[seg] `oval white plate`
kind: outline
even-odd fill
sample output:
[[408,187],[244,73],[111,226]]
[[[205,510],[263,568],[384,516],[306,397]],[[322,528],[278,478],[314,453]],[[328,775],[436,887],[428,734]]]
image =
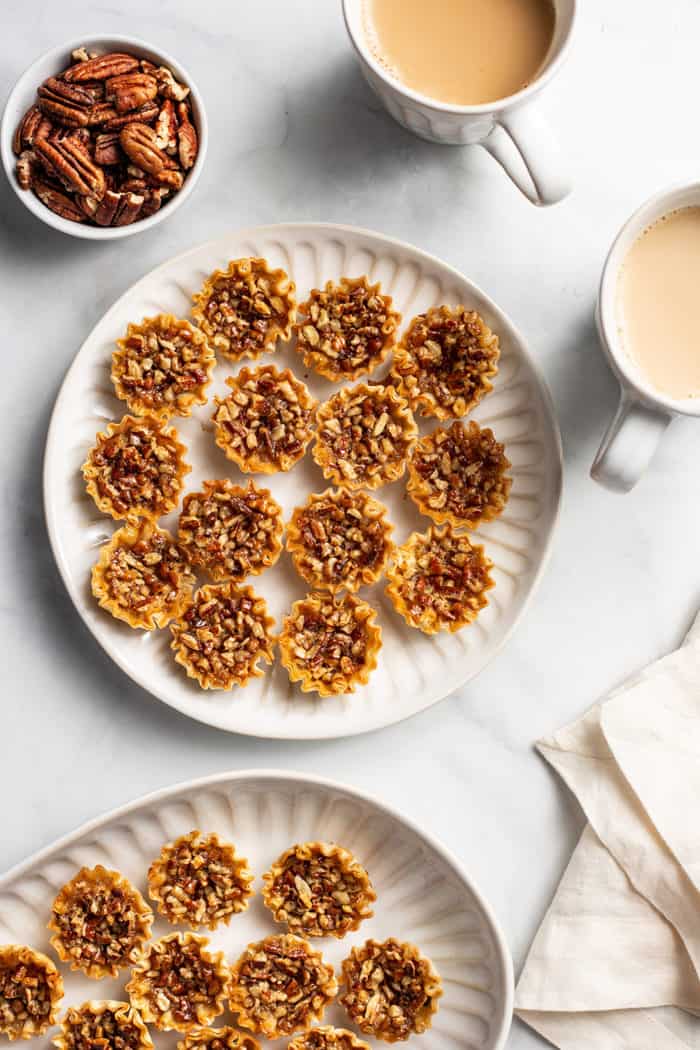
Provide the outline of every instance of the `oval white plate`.
[[[60,886],[82,865],[102,864],[125,874],[145,894],[147,868],[165,841],[196,828],[217,832],[246,856],[255,875],[256,894],[247,910],[211,936],[212,945],[233,962],[248,943],[284,929],[274,924],[259,895],[262,874],[283,850],[297,841],[328,840],[344,844],[366,866],[377,894],[374,916],[340,942],[330,938],[312,942],[337,969],[352,945],[363,943],[366,938],[395,936],[413,942],[433,961],[443,981],[444,993],[430,1032],[412,1039],[409,1045],[434,1050],[496,1050],[504,1046],[511,1019],[513,988],[512,962],[496,920],[455,857],[434,839],[382,804],[347,787],[301,774],[270,771],[220,774],[160,791],[93,821],[0,877],[0,943],[23,942],[51,954],[46,927],[52,902]],[[66,988],[64,1007],[91,998],[124,998],[123,980],[92,981],[61,966]],[[342,1007],[333,1005],[325,1013],[323,1022],[352,1028]],[[180,1036],[153,1032],[157,1050],[173,1050]],[[154,937],[174,929],[158,918],[154,926]],[[32,1040],[28,1045],[48,1045],[45,1037]],[[214,1024],[233,1023],[226,1014]]]
[[[412,715],[442,698],[476,675],[501,647],[522,614],[544,566],[558,512],[562,467],[560,437],[549,394],[517,330],[487,296],[454,269],[413,247],[365,230],[321,224],[291,224],[257,228],[235,233],[185,253],[154,270],[123,295],[91,332],[70,368],[56,402],[47,440],[44,473],[44,498],[50,540],[61,573],[76,608],[103,648],[127,674],[151,693],[191,717],[226,730],[261,736],[298,739],[337,737],[375,729]],[[496,586],[476,624],[454,635],[430,638],[406,626],[393,610],[380,585],[366,591],[367,598],[379,609],[384,645],[369,684],[350,697],[321,700],[292,686],[279,662],[260,679],[232,692],[202,692],[174,661],[168,646],[170,632],[135,632],[100,609],[90,594],[90,571],[100,547],[115,527],[86,496],[79,469],[99,429],[123,415],[126,407],[113,396],[109,374],[112,349],[129,322],[164,311],[187,317],[192,297],[208,273],[233,257],[259,255],[292,274],[301,298],[328,279],[366,273],[392,295],[406,322],[432,305],[463,303],[480,311],[501,339],[502,357],[494,390],[473,414],[478,421],[492,426],[513,464],[513,492],[502,516],[476,533],[495,564]],[[193,471],[187,478],[187,490],[196,489],[203,479],[228,476],[240,482],[245,478],[214,444],[210,424],[212,395],[228,391],[223,379],[238,368],[221,362],[209,391],[210,403],[176,425],[188,447]],[[270,489],[288,517],[293,507],[328,485],[309,453],[292,472],[256,479]],[[266,598],[277,623],[305,589],[285,553],[276,567],[249,581]],[[376,492],[388,506],[398,542],[429,524],[406,497],[404,480]],[[288,347],[268,358],[307,377],[294,348]],[[331,383],[309,374],[307,381],[314,394],[323,399],[334,389]],[[434,428],[435,420],[420,422],[422,432]],[[176,530],[176,514],[164,521]]]

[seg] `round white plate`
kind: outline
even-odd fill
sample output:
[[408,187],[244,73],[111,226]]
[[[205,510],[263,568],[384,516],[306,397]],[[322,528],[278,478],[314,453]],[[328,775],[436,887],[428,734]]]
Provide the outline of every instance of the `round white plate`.
[[[392,936],[411,941],[432,960],[442,979],[444,992],[430,1032],[410,1040],[411,1047],[439,1050],[497,1050],[505,1045],[511,1018],[513,991],[512,965],[506,942],[489,908],[456,859],[443,846],[386,806],[349,788],[305,775],[270,770],[218,775],[166,789],[99,818],[0,876],[0,943],[26,943],[53,956],[46,928],[54,895],[80,866],[100,863],[125,874],[145,895],[147,867],[165,842],[196,827],[233,842],[250,863],[256,892],[248,909],[211,935],[212,948],[223,950],[229,962],[235,960],[248,943],[284,929],[274,924],[259,895],[262,874],[283,850],[299,841],[326,840],[339,842],[352,851],[369,872],[377,895],[373,917],[341,941],[329,938],[312,941],[337,971],[352,946],[372,937],[380,939]],[[89,998],[122,998],[125,979],[91,980],[61,965],[66,988],[64,1006],[79,1004]],[[333,1004],[324,1014],[324,1022],[352,1028],[342,1007]],[[155,1033],[156,1050],[173,1050],[180,1036]],[[160,918],[154,925],[154,937],[173,930]],[[47,1036],[34,1038],[27,1046],[48,1046]],[[227,1013],[213,1024],[234,1023]]]
[[[70,368],[56,402],[47,440],[44,474],[44,496],[49,535],[58,566],[76,608],[102,647],[126,673],[151,693],[191,717],[226,730],[261,736],[298,739],[337,737],[379,728],[423,710],[475,676],[501,647],[522,614],[543,569],[558,512],[562,469],[560,435],[547,389],[518,332],[490,299],[457,271],[417,249],[372,232],[338,226],[305,223],[262,227],[235,233],[185,253],[154,270],[123,295],[89,335]],[[246,687],[228,692],[202,692],[174,661],[169,647],[170,631],[136,632],[100,609],[90,593],[90,569],[115,525],[99,513],[85,491],[79,469],[99,430],[127,410],[113,395],[109,373],[113,344],[130,323],[163,311],[187,317],[193,295],[208,273],[234,257],[259,255],[293,275],[300,299],[327,280],[366,273],[392,295],[405,323],[432,305],[461,303],[479,310],[500,338],[503,353],[493,391],[472,415],[480,422],[492,426],[513,464],[513,489],[503,515],[477,532],[495,566],[495,586],[476,624],[453,635],[430,638],[406,626],[393,610],[380,585],[365,590],[367,599],[379,609],[384,645],[368,685],[349,697],[322,699],[291,686],[280,662]],[[227,392],[224,379],[240,367],[220,362],[209,390],[210,402],[176,425],[189,450],[188,490],[196,489],[204,478],[230,477],[239,482],[246,479],[215,445],[211,431],[212,395]],[[281,504],[286,516],[312,492],[328,486],[309,453],[291,473],[257,477]],[[266,599],[277,622],[306,589],[285,553],[275,567],[249,581]],[[375,493],[388,507],[398,543],[429,524],[406,497],[404,479]],[[289,364],[319,398],[327,398],[335,386],[307,372],[291,345],[267,358],[282,367]],[[418,421],[423,432],[436,426],[434,421]],[[176,530],[176,514],[164,521]]]

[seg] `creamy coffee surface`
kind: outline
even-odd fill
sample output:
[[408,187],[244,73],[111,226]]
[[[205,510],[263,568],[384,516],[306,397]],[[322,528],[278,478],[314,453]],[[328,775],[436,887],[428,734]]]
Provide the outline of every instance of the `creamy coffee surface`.
[[636,363],[650,384],[662,393],[674,398],[700,397],[700,206],[673,211],[650,226],[634,243],[623,263],[618,278],[616,309],[619,334],[625,350]]
[[553,0],[364,0],[365,33],[373,55],[384,67],[409,88],[442,102],[458,105],[474,105],[495,101],[513,94],[532,82],[542,69],[552,41],[555,23]]

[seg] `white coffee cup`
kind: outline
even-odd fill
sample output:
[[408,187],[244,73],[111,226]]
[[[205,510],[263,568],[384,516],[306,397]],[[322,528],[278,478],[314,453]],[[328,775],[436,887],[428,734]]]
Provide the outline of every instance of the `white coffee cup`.
[[441,102],[406,87],[378,62],[371,52],[363,21],[363,0],[342,0],[346,25],[365,77],[388,111],[398,123],[420,137],[440,144],[459,145],[480,144],[497,160],[511,179],[529,200],[538,205],[551,205],[565,197],[571,190],[570,181],[564,172],[559,147],[548,125],[532,103],[560,69],[570,47],[578,0],[553,0],[557,12],[554,35],[544,69],[533,83],[515,94],[495,102],[469,106],[459,106]]
[[677,415],[700,416],[700,398],[674,399],[653,387],[623,346],[620,336],[616,305],[619,273],[630,249],[639,236],[651,225],[669,213],[682,208],[700,206],[700,181],[667,189],[651,198],[636,211],[621,229],[609,252],[602,275],[596,312],[596,320],[601,344],[620,385],[620,399],[617,411],[605,434],[591,469],[591,476],[606,487],[619,492],[627,492],[635,485],[647,467],[669,422]]

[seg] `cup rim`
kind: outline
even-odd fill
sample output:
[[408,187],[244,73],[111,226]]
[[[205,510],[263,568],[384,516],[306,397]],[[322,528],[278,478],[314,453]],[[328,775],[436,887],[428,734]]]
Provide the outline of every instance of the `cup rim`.
[[[700,179],[670,185],[650,196],[631,214],[619,229],[607,253],[600,280],[596,316],[600,339],[611,366],[624,391],[634,393],[638,400],[672,414],[700,416],[700,397],[674,398],[658,390],[646,380],[632,358],[624,348],[618,335],[614,307],[617,279],[628,250],[622,253],[622,244],[631,236],[633,242],[649,227],[665,215],[687,207],[700,207]],[[686,194],[697,196],[696,203],[674,204],[673,199]]]
[[385,84],[404,97],[436,112],[458,116],[483,115],[506,110],[525,103],[542,89],[557,73],[568,55],[579,8],[579,0],[571,0],[572,10],[570,21],[558,50],[552,60],[532,82],[518,92],[494,101],[472,105],[460,105],[445,103],[416,91],[401,82],[375,59],[365,41],[355,32],[349,12],[350,4],[362,4],[363,0],[342,0],[343,15],[347,32],[354,48],[358,55]]
[[[32,214],[47,225],[63,233],[85,240],[110,241],[147,231],[167,219],[188,199],[199,180],[205,161],[208,145],[208,121],[202,96],[190,73],[180,61],[161,48],[139,37],[115,33],[93,34],[86,34],[50,48],[37,57],[20,75],[8,95],[3,111],[0,126],[0,152],[5,175],[17,197]],[[181,189],[153,215],[125,226],[113,227],[100,227],[70,221],[52,212],[30,191],[21,189],[15,175],[16,160],[12,147],[16,119],[22,119],[17,104],[18,97],[33,80],[37,88],[43,75],[37,71],[49,62],[58,65],[59,58],[82,46],[92,49],[122,47],[147,56],[153,56],[173,70],[176,77],[190,88],[193,110],[199,145],[197,158]]]

